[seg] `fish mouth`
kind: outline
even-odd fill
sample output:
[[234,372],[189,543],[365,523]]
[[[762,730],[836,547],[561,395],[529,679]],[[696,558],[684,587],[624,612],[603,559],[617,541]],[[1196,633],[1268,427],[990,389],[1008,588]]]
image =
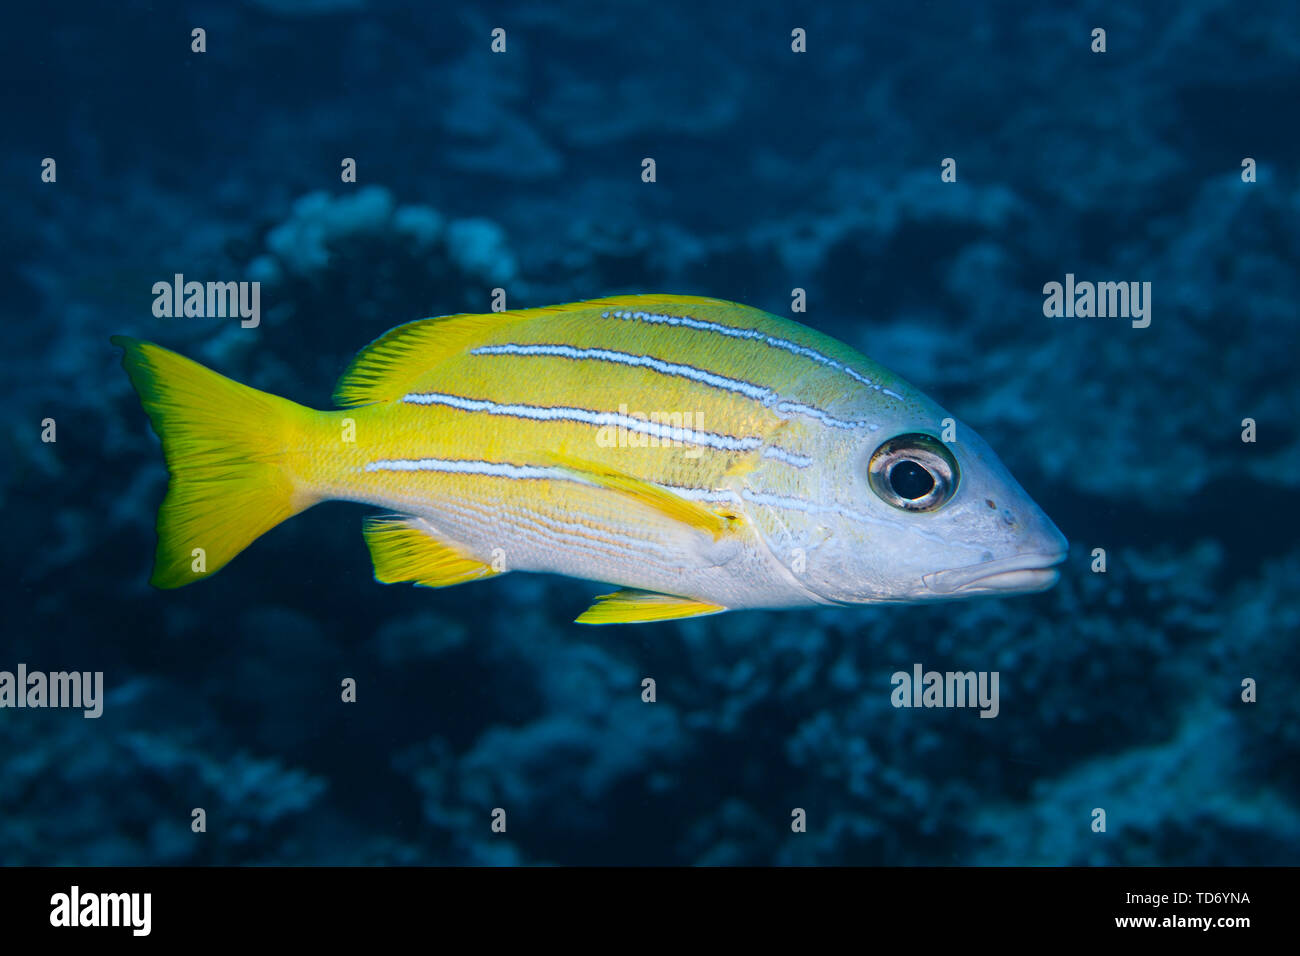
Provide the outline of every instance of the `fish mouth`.
[[1066,551],[1047,553],[1032,552],[923,575],[922,581],[930,590],[941,594],[991,592],[1032,592],[1045,590],[1055,584],[1059,577],[1059,570],[1055,567],[1066,558]]

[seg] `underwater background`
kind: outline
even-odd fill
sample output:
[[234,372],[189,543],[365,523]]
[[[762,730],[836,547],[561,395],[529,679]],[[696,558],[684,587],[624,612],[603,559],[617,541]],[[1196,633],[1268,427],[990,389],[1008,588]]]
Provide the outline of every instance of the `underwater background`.
[[[6,11],[3,245],[3,547],[1,669],[103,671],[104,713],[0,708],[0,864],[438,863],[443,864],[1300,864],[1300,506],[1300,312],[1300,6],[1225,2],[914,4],[625,2],[396,4],[365,0],[244,0],[240,2],[25,5]],[[157,341],[245,383],[320,408],[355,350],[394,325],[424,316],[488,310],[496,287],[518,308],[643,291],[717,296],[790,316],[793,288],[806,290],[805,321],[904,376],[978,431],[1072,543],[1060,584],[1042,595],[919,606],[734,613],[679,623],[588,629],[570,622],[606,585],[524,573],[442,591],[376,584],[359,528],[367,507],[330,502],[276,528],[210,580],[167,593],[149,587],[154,520],[167,481],[160,448],[107,338],[119,332]],[[1000,672],[1001,713],[892,707],[891,673],[924,669]],[[261,281],[261,320],[154,317],[152,286],[179,273],[194,281]],[[1066,278],[1151,283],[1150,323],[1044,315],[1044,285]]]

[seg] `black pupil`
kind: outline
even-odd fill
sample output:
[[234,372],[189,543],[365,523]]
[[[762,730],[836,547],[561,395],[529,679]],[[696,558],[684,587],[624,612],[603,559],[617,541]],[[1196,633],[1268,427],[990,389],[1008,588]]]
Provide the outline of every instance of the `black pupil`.
[[920,499],[929,493],[935,486],[934,478],[924,467],[912,460],[904,459],[891,466],[889,473],[890,484],[896,494],[905,499],[910,500]]

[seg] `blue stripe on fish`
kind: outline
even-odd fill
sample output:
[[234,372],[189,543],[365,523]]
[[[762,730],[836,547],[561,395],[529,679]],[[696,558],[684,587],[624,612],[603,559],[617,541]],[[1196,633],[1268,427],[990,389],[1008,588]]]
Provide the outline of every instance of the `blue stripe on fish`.
[[595,360],[645,368],[664,374],[682,377],[721,389],[738,393],[765,404],[775,400],[776,394],[772,390],[744,381],[723,376],[692,366],[668,362],[648,356],[600,348],[580,348],[564,345],[536,344],[502,344],[479,347],[470,352],[474,355],[535,355],[563,357],[578,360]]
[[872,381],[850,367],[812,348],[753,329],[735,327],[690,317],[638,311],[617,310],[602,312],[602,318],[614,318],[683,327],[710,332],[730,337],[761,341],[770,347],[781,349],[806,358],[847,375],[863,385],[900,400],[901,396]]
[[567,421],[593,425],[618,427],[668,441],[704,446],[726,451],[749,451],[762,447],[762,439],[754,436],[740,437],[667,425],[617,413],[562,406],[545,406],[499,403],[481,399],[472,399],[444,393],[407,393],[402,400],[405,404],[440,405],[470,412],[476,412],[541,421]]
[[837,418],[818,408],[800,403],[784,401],[780,401],[774,405],[774,410],[783,416],[794,414],[810,417],[828,426],[848,430],[865,429],[869,431],[876,431],[881,426],[877,424],[861,420],[846,420]]
[[689,365],[669,362],[649,356],[601,348],[584,348],[555,344],[519,344],[508,343],[474,348],[471,355],[551,356],[579,360],[594,360],[647,369],[667,375],[681,377],[713,387],[743,395],[774,409],[779,415],[798,414],[813,418],[829,426],[848,430],[859,429],[876,430],[879,426],[869,422],[838,419],[822,409],[800,403],[785,401],[774,390],[745,381],[720,375]]
[[809,457],[797,454],[776,446],[770,446],[762,452],[762,457],[777,460],[794,467],[802,469],[810,467],[814,461]]
[[[403,472],[429,471],[443,473],[466,474],[526,480],[544,480],[563,481],[595,487],[599,486],[566,467],[521,465],[505,462],[478,460],[431,458],[414,459],[382,459],[367,463],[364,470],[368,472],[388,471]],[[664,483],[661,487],[692,500],[715,502],[731,502],[735,500],[735,493],[728,490],[693,488]]]
[[557,480],[573,480],[572,473],[563,468],[524,465],[476,460],[422,458],[418,459],[383,459],[367,463],[365,467],[366,472],[385,471],[429,471],[534,480],[542,479]]

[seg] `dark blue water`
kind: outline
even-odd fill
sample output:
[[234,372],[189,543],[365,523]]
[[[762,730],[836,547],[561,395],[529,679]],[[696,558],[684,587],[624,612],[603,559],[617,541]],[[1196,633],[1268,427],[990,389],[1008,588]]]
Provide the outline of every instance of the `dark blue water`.
[[[1298,307],[1300,299],[1300,18],[1294,5],[1188,2],[1081,5],[683,3],[455,4],[250,0],[239,3],[34,5],[6,13],[1,279],[4,539],[0,670],[103,672],[102,717],[67,709],[0,709],[0,863],[540,863],[1231,864],[1300,862]],[[901,373],[977,429],[1072,542],[1061,583],[1043,595],[925,606],[737,613],[673,624],[594,629],[568,623],[605,586],[522,574],[442,591],[376,584],[359,531],[366,508],[328,503],[273,530],[212,579],[165,594],[149,587],[156,510],[167,481],[160,450],[107,338],[117,332],[157,341],[260,388],[321,408],[353,352],[389,327],[421,316],[487,310],[497,287],[515,308],[642,291],[711,295],[790,315],[792,288],[806,290],[806,321]],[[155,317],[153,285],[178,273],[200,281],[261,281],[261,319]],[[892,673],[924,670],[999,672],[1000,712],[891,706]],[[1145,317],[1045,316],[1044,285],[1076,281],[1149,283]]]

